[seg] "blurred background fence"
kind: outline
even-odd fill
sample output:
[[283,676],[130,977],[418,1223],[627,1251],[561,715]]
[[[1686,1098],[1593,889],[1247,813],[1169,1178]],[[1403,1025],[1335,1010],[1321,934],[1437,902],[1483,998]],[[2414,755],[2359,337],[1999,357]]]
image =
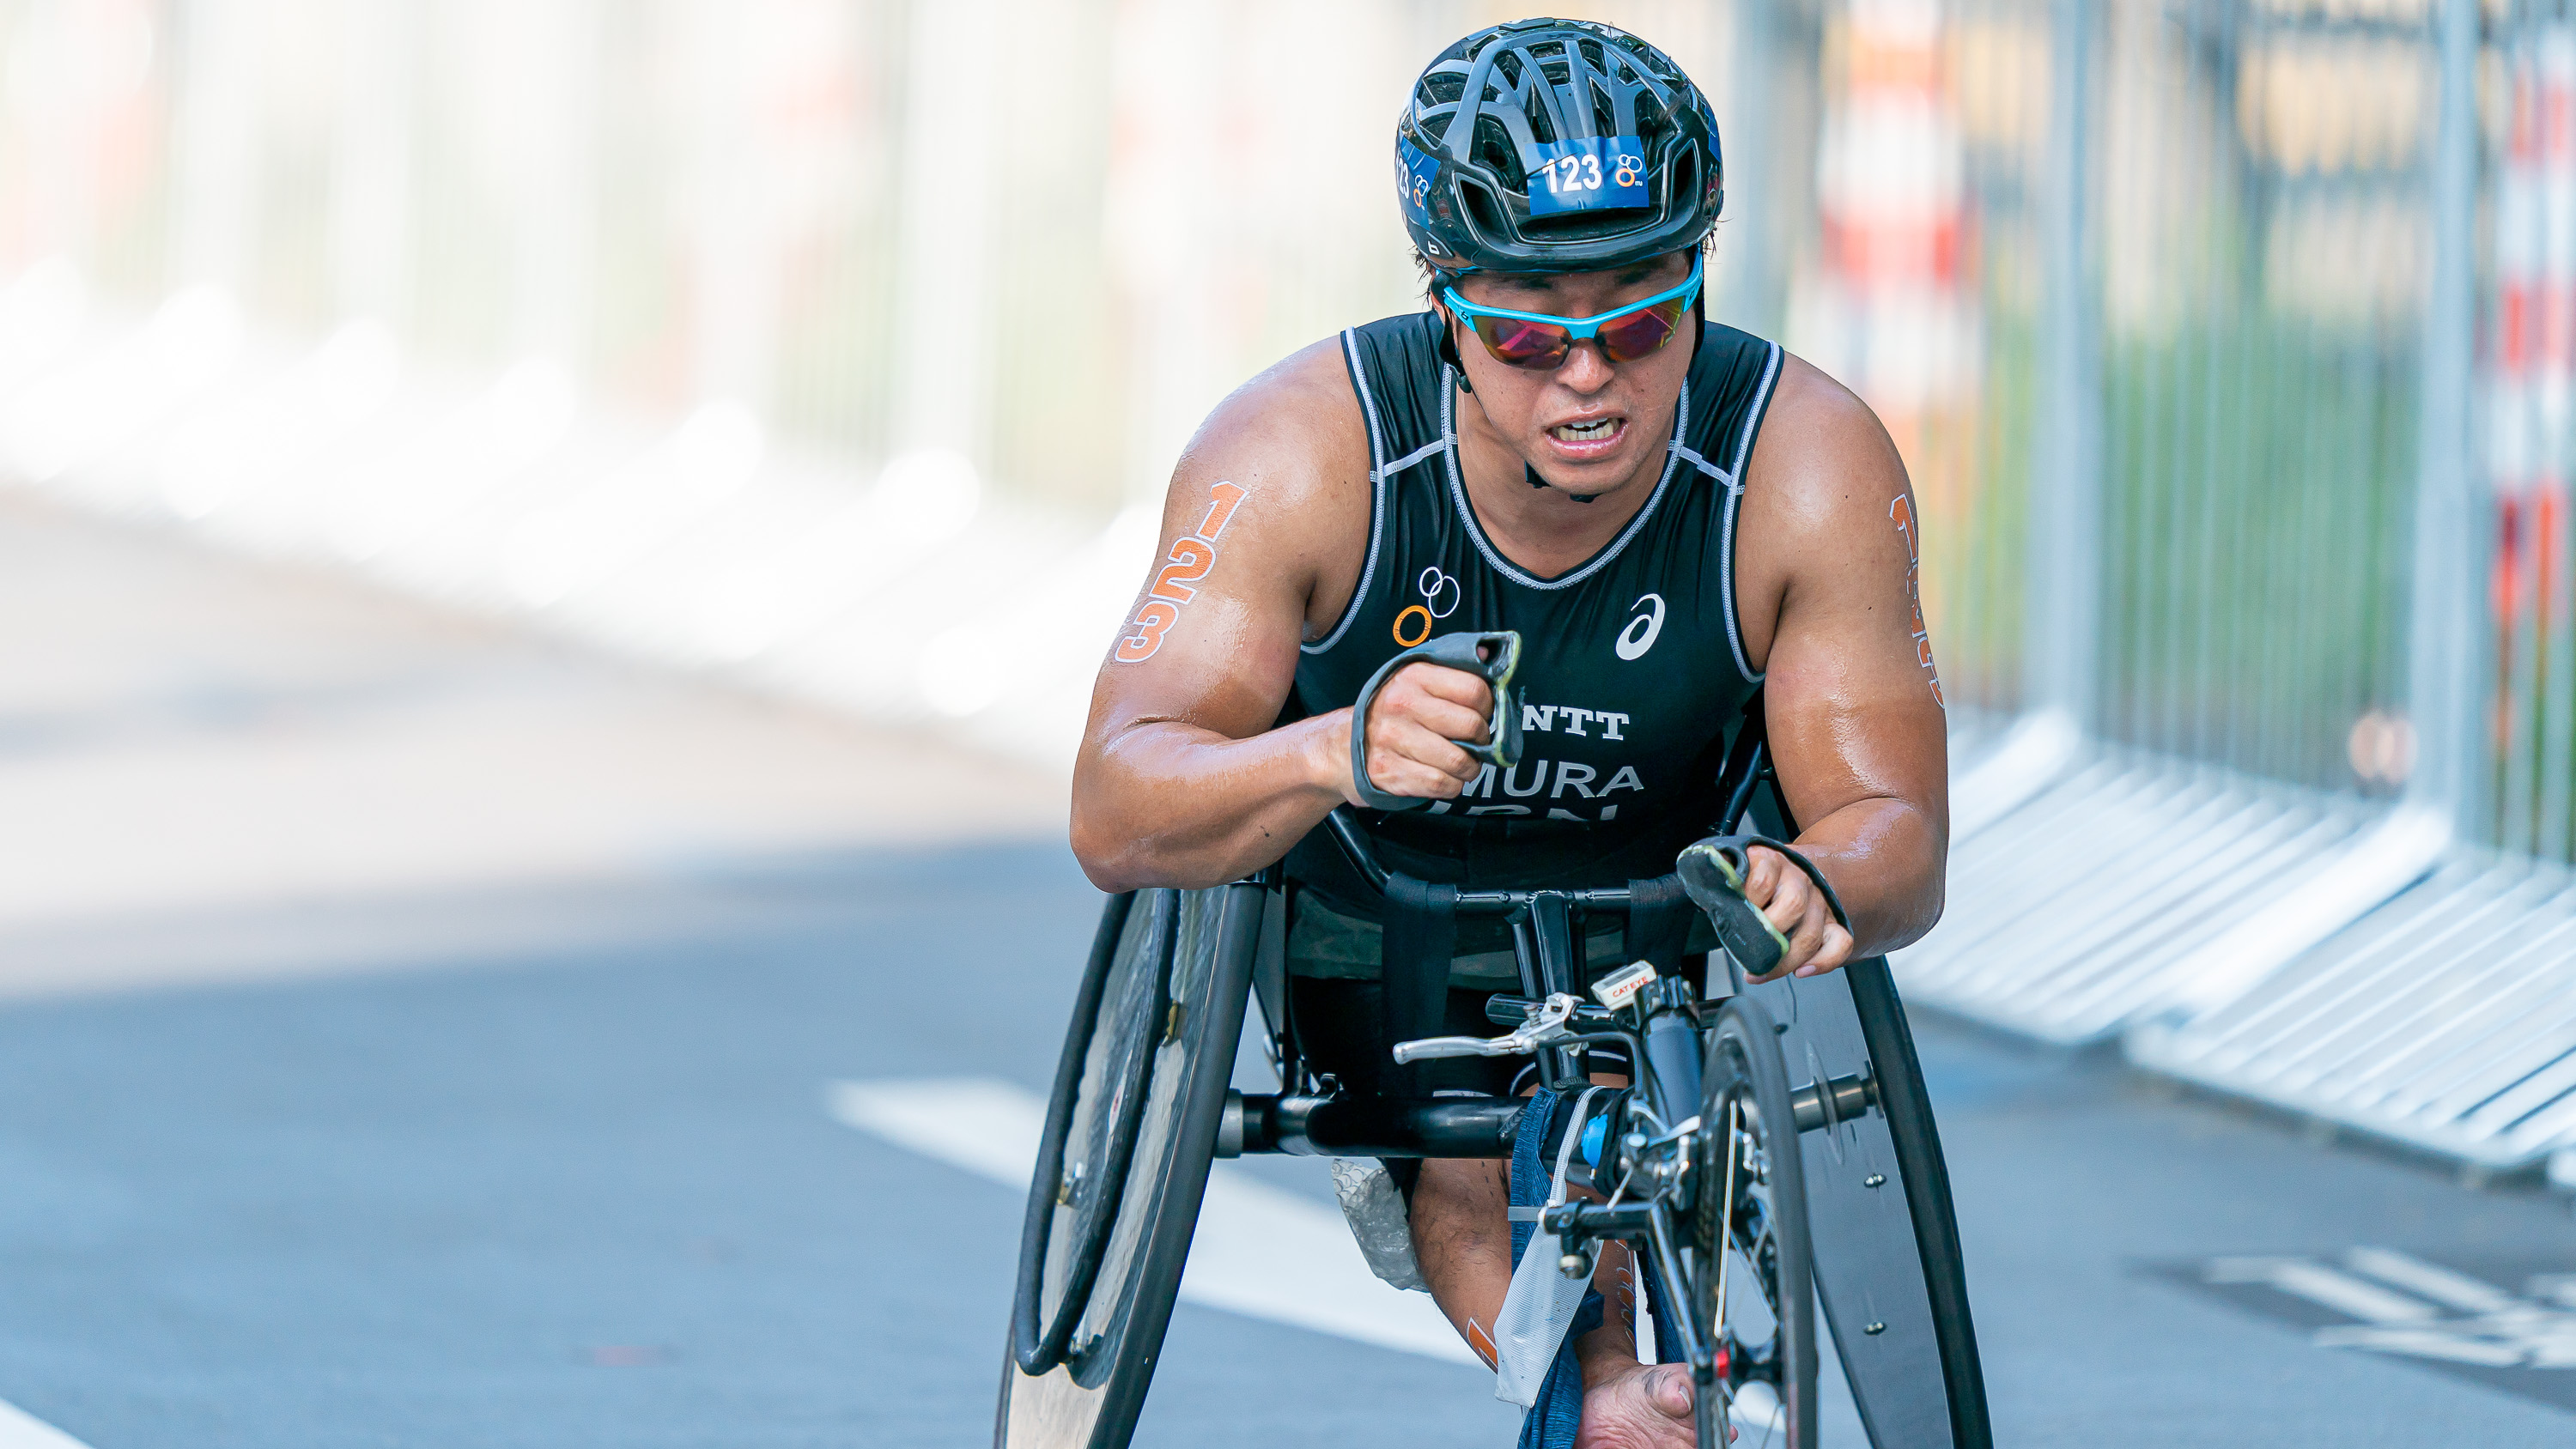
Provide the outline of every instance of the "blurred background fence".
[[[520,619],[603,645],[1059,761],[1068,759],[1098,656],[1142,579],[1162,478],[1205,409],[1279,355],[1348,323],[1419,305],[1386,183],[1388,123],[1423,59],[1459,33],[1517,11],[1453,0],[633,0],[0,0],[0,471],[12,484]],[[2525,1170],[2576,1143],[2576,580],[2576,425],[2576,15],[2530,0],[1639,0],[1577,7],[1665,46],[1719,99],[1730,175],[1716,314],[1784,340],[1865,395],[1907,456],[1925,524],[1925,607],[1953,706],[1956,846],[1949,917],[1898,964],[1913,999],[2064,1043],[2118,1039],[2151,1067],[2497,1170]]]

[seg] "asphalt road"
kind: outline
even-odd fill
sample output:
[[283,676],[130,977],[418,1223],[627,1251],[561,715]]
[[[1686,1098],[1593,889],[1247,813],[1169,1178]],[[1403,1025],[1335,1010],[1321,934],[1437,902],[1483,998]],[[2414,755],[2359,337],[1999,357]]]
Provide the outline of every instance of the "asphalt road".
[[[936,747],[565,656],[306,578],[205,559],[177,545],[0,504],[0,878],[0,1046],[0,1399],[98,1449],[415,1445],[970,1445],[986,1441],[1020,1202],[1005,1186],[834,1119],[830,1083],[980,1076],[1042,1091],[1097,901],[1060,847],[1060,787]],[[2317,1342],[2321,1318],[2209,1280],[2216,1259],[2336,1262],[2368,1245],[2471,1271],[2509,1291],[2576,1265],[2565,1203],[2523,1187],[2469,1192],[2431,1165],[2307,1139],[2282,1122],[2161,1091],[2111,1062],[2045,1054],[1928,1022],[1917,1032],[1951,1161],[2001,1445],[2562,1445],[2576,1440],[2559,1370],[2485,1367]],[[1139,1443],[1500,1445],[1514,1427],[1480,1370],[1184,1303]],[[1244,1169],[1321,1204],[1330,1192],[1315,1164],[1256,1162]]]

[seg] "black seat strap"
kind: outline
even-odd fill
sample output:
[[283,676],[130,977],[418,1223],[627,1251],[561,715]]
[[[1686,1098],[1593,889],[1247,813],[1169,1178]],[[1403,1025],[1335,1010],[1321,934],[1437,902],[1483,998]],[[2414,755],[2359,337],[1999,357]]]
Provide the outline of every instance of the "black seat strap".
[[[1383,928],[1383,972],[1381,1002],[1385,1049],[1398,1042],[1443,1034],[1446,1028],[1448,976],[1456,945],[1456,886],[1415,880],[1399,874],[1389,879]],[[1380,1063],[1395,1091],[1403,1095],[1429,1095],[1421,1080],[1423,1064],[1396,1067],[1390,1058]]]
[[1631,903],[1626,921],[1624,949],[1627,962],[1647,960],[1659,974],[1668,975],[1681,971],[1695,909],[1676,875],[1667,875],[1648,880],[1628,880]]

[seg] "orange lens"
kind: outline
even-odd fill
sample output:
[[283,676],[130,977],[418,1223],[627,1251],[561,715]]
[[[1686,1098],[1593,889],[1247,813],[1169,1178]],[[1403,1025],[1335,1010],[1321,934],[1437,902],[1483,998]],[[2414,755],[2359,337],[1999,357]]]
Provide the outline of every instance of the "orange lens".
[[1596,335],[1606,357],[1615,364],[1632,361],[1655,352],[1668,343],[1677,332],[1681,315],[1688,305],[1687,299],[1678,299],[1622,317],[1603,325]]
[[1573,347],[1571,333],[1563,327],[1511,318],[1479,316],[1472,323],[1490,354],[1497,360],[1516,368],[1551,369],[1560,366]]

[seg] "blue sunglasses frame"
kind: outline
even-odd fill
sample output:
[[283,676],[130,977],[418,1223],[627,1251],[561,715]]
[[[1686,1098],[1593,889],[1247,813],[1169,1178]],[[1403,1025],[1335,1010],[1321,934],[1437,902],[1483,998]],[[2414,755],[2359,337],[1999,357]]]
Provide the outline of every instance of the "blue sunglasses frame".
[[[1483,306],[1465,301],[1452,285],[1443,288],[1442,298],[1454,315],[1468,322],[1472,332],[1475,318],[1488,317],[1544,324],[1566,330],[1571,336],[1566,356],[1571,356],[1572,344],[1594,339],[1603,325],[1680,298],[1694,300],[1702,287],[1704,254],[1694,252],[1691,273],[1680,285],[1648,298],[1590,317],[1576,318]],[[1526,370],[1537,369],[1496,356],[1496,362]],[[1562,359],[1548,369],[1563,365]]]

